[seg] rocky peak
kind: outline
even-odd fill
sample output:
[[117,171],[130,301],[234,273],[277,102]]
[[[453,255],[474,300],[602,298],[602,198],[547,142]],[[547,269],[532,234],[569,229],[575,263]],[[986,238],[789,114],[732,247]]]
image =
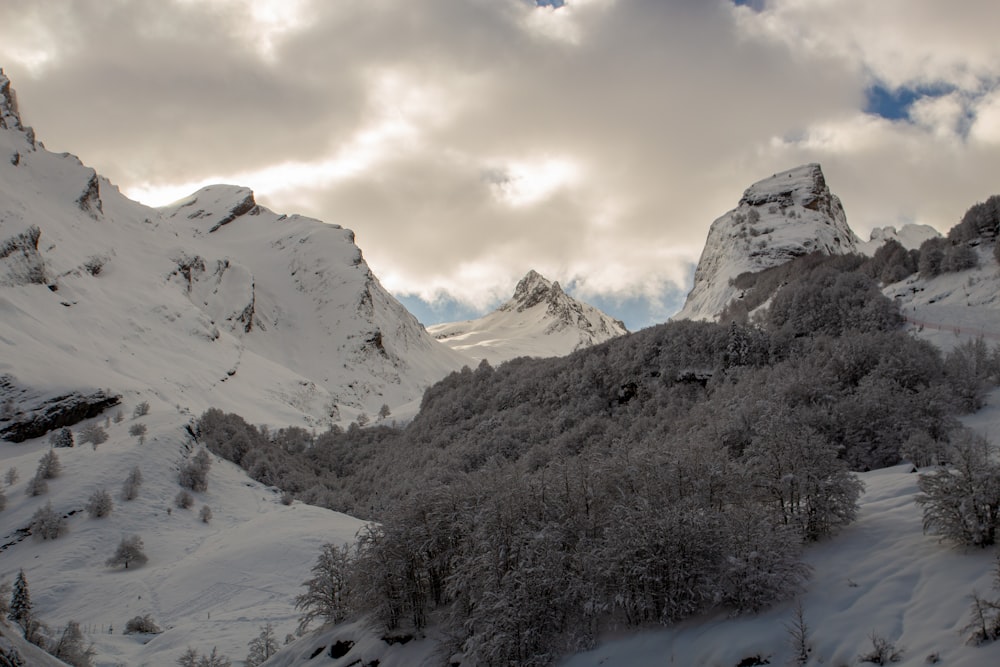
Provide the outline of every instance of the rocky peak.
[[503,309],[521,312],[545,301],[555,302],[564,294],[558,282],[551,282],[534,270],[530,270],[517,284],[512,300],[503,305]]
[[5,74],[2,68],[0,68],[0,128],[21,130],[23,129],[17,105],[16,92],[12,89],[10,80]]
[[257,215],[260,210],[255,200],[253,191],[246,187],[226,185],[210,185],[202,188],[189,197],[161,209],[169,219],[184,219],[196,221],[196,227],[209,234],[218,230],[243,215]]
[[800,166],[771,176],[748,187],[736,207],[713,222],[695,274],[694,285],[683,308],[674,318],[716,319],[729,302],[740,295],[730,282],[742,273],[755,272],[776,266],[802,255],[817,252],[832,255],[857,251],[859,241],[847,224],[845,212],[838,197],[830,192],[820,165],[814,163]]
[[10,80],[5,74],[2,68],[0,68],[0,129],[9,129],[24,132],[29,144],[34,148],[34,132],[32,128],[23,126],[18,108],[16,91],[12,88]]

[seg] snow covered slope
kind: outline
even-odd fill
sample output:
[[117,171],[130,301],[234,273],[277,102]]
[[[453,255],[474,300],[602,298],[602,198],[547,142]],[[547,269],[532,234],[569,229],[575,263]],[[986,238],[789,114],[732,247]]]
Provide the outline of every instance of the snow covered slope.
[[799,256],[817,251],[829,254],[843,254],[856,251],[858,239],[849,227],[840,201],[827,187],[820,165],[808,164],[774,175],[751,186],[745,191],[737,207],[713,222],[695,273],[694,284],[682,310],[671,319],[714,320],[739,292],[729,282],[744,272],[755,272],[781,264]]
[[930,225],[908,224],[897,229],[893,226],[876,228],[872,230],[869,241],[857,243],[857,251],[871,257],[883,244],[890,240],[895,240],[908,250],[918,249],[923,242],[931,238],[936,238],[942,235]]
[[448,346],[477,360],[486,359],[493,365],[520,356],[543,357],[560,356],[628,333],[623,323],[610,317],[594,307],[576,300],[563,292],[558,282],[550,282],[532,269],[518,284],[512,298],[493,312],[479,319],[453,323],[439,324],[428,327],[429,332]]
[[[250,190],[233,186],[210,186],[171,206],[157,211],[130,200],[72,155],[47,152],[20,120],[8,79],[1,77],[0,86],[0,374],[22,390],[17,395],[52,395],[105,388],[118,395],[156,397],[180,410],[198,413],[212,405],[272,424],[322,425],[418,400],[427,386],[471,360],[437,343],[405,308],[383,289],[366,264],[350,230],[302,217],[278,215],[256,204]],[[34,406],[17,404],[14,410],[29,410]]]
[[[981,667],[1000,664],[1000,641],[974,647],[966,643],[970,596],[974,591],[995,600],[1000,592],[993,588],[997,548],[962,550],[923,532],[921,508],[915,503],[918,476],[910,465],[902,466],[860,474],[866,490],[860,499],[858,519],[834,537],[808,547],[803,557],[813,570],[800,599],[811,648],[809,665],[860,665],[859,655],[872,651],[872,632],[892,643],[902,653],[897,665],[914,667],[934,663],[958,667]],[[597,648],[561,659],[560,667],[595,667],[625,665],[632,667],[677,666],[791,665],[794,656],[788,627],[794,623],[794,604],[788,601],[754,615],[730,617],[722,613],[695,618],[670,626],[603,638]],[[282,650],[267,664],[276,667],[334,667],[378,660],[380,667],[429,666],[443,664],[440,656],[434,657],[432,631],[429,639],[400,646],[380,641],[376,632],[358,623],[317,632]],[[1000,392],[992,392],[985,409],[963,420],[970,428],[995,440],[1000,432]],[[339,642],[355,642],[351,652],[339,660],[315,652]]]
[[883,292],[898,303],[911,331],[919,337],[928,340],[946,352],[959,343],[981,337],[990,347],[1000,344],[1000,269],[994,257],[992,242],[976,247],[979,263],[978,267],[952,273],[944,273],[929,279],[922,278],[915,274],[904,280],[884,287]]

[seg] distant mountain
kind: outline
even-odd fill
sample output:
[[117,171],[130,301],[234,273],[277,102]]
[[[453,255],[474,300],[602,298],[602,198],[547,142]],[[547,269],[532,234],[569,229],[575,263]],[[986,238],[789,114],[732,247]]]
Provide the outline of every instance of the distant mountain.
[[477,360],[485,359],[494,365],[520,356],[541,357],[561,356],[576,350],[596,344],[627,333],[624,323],[605,314],[596,308],[571,297],[562,290],[558,282],[551,282],[532,269],[517,285],[513,297],[493,312],[479,319],[429,326],[428,331],[447,346]]
[[[418,401],[427,386],[471,360],[436,342],[401,304],[384,289],[365,262],[350,230],[297,215],[279,215],[257,204],[250,189],[224,185],[207,187],[172,205],[157,210],[134,202],[72,155],[49,153],[22,122],[8,78],[0,76],[0,323],[0,397],[11,420],[38,420],[38,412],[54,399],[73,393],[91,397],[99,387],[119,396],[154,396],[176,408],[198,413],[212,405],[255,414],[258,422],[318,426]],[[9,426],[0,416],[0,431]]]
[[695,273],[694,285],[682,309],[673,319],[715,320],[728,303],[739,296],[739,291],[730,282],[744,272],[755,272],[782,264],[796,257],[816,251],[831,255],[857,252],[859,240],[849,226],[839,198],[830,192],[819,164],[807,164],[775,175],[751,185],[744,193],[737,206],[713,222]]
[[898,229],[893,226],[875,228],[871,232],[869,241],[858,243],[857,248],[859,252],[871,256],[883,245],[890,240],[895,240],[908,250],[918,249],[923,242],[929,239],[942,236],[938,231],[929,225],[915,224],[907,224]]

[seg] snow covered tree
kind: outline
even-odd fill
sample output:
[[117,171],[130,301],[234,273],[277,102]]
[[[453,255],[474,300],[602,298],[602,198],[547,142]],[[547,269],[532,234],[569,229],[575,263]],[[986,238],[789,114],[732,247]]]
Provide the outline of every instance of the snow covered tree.
[[187,491],[182,489],[175,497],[174,503],[178,508],[185,509],[190,509],[194,503],[194,497]]
[[70,448],[74,446],[74,440],[72,431],[68,427],[64,427],[52,432],[49,438],[49,442],[52,447],[57,447]]
[[204,505],[199,512],[199,516],[200,520],[204,523],[209,523],[212,517],[212,511],[208,505]]
[[273,625],[268,623],[260,629],[260,634],[248,643],[249,652],[245,662],[245,667],[257,667],[276,653],[280,648],[274,633]]
[[10,597],[12,593],[12,583],[8,580],[4,579],[3,581],[0,581],[0,618],[7,617],[10,611]]
[[956,346],[945,359],[945,372],[957,400],[964,411],[972,412],[982,407],[987,391],[996,384],[997,369],[994,359],[982,337],[964,342]]
[[87,509],[88,513],[91,518],[102,518],[109,515],[113,508],[113,503],[110,494],[102,488],[94,491],[88,499]]
[[212,652],[209,654],[201,657],[197,663],[197,667],[231,667],[231,661],[226,657],[217,653],[217,648],[213,647]]
[[9,608],[8,618],[19,625],[24,629],[28,628],[31,619],[33,615],[30,594],[24,570],[20,569],[13,585],[13,590]]
[[66,531],[67,525],[65,518],[61,515],[54,511],[50,501],[46,505],[38,509],[32,517],[31,526],[32,534],[44,540],[52,539],[56,539]]
[[141,566],[147,562],[148,558],[143,550],[144,546],[141,538],[137,535],[133,535],[128,537],[123,538],[117,548],[116,553],[105,562],[107,566],[112,567],[123,565],[125,569],[128,569],[130,564]]
[[211,466],[211,459],[208,453],[205,449],[199,449],[195,456],[187,463],[183,464],[179,472],[178,482],[181,486],[197,492],[203,492],[207,490],[207,475]]
[[142,416],[148,415],[150,410],[150,404],[146,401],[142,401],[136,405],[133,411],[133,419],[138,418]]
[[915,500],[923,509],[924,531],[932,532],[959,544],[986,547],[995,544],[1000,520],[1000,465],[995,460],[993,448],[985,438],[962,432],[956,437],[950,450],[950,465],[940,467],[932,472],[920,475],[918,485],[922,493]]
[[7,485],[10,486],[17,482],[19,479],[19,473],[16,467],[11,467],[6,472],[4,480]]
[[26,495],[33,497],[47,493],[48,489],[48,485],[46,479],[37,473],[26,485],[25,490]]
[[5,492],[0,488],[0,511],[6,508],[7,498]]
[[147,433],[147,428],[145,424],[140,423],[136,423],[129,426],[129,435],[133,436],[138,438],[139,444],[143,444],[145,441],[145,437]]
[[300,619],[299,627],[303,632],[313,619],[320,618],[324,624],[333,624],[343,621],[348,614],[350,601],[351,547],[346,543],[340,546],[327,542],[322,548],[316,563],[311,570],[313,577],[301,584],[306,587],[306,591],[295,598],[295,608],[305,612]]
[[136,616],[126,622],[123,634],[157,634],[162,632],[161,628],[157,626],[150,614],[145,614]]
[[91,444],[96,451],[97,446],[107,441],[108,435],[105,429],[95,423],[86,426],[79,431],[78,440],[81,444]]
[[853,521],[857,512],[857,503],[864,486],[838,456],[834,448],[824,441],[806,422],[803,416],[782,408],[776,408],[767,414],[761,416],[751,443],[743,455],[750,471],[750,482],[759,495],[759,500],[772,508],[781,523],[797,528],[804,541],[816,540]]
[[96,653],[92,644],[85,647],[83,634],[77,621],[69,621],[58,639],[49,651],[54,656],[74,667],[91,667],[93,663],[93,657]]
[[378,416],[380,420],[384,420],[391,415],[391,411],[388,404],[383,403],[378,412]]
[[36,473],[44,479],[53,479],[57,477],[61,474],[61,464],[54,450],[49,448],[39,461]]
[[130,472],[123,484],[120,497],[124,501],[134,500],[138,495],[139,489],[143,480],[141,471],[137,465]]
[[178,659],[176,664],[180,667],[198,667],[198,662],[199,654],[194,648],[188,647],[182,655]]

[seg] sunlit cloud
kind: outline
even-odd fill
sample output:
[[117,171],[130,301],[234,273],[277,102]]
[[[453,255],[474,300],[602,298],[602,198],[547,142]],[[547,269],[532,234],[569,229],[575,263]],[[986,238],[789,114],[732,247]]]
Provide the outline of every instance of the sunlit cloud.
[[502,167],[490,169],[488,173],[495,194],[499,200],[512,207],[527,207],[538,203],[564,188],[569,188],[579,183],[582,175],[581,167],[568,158],[542,158],[537,160],[515,161],[508,162]]

